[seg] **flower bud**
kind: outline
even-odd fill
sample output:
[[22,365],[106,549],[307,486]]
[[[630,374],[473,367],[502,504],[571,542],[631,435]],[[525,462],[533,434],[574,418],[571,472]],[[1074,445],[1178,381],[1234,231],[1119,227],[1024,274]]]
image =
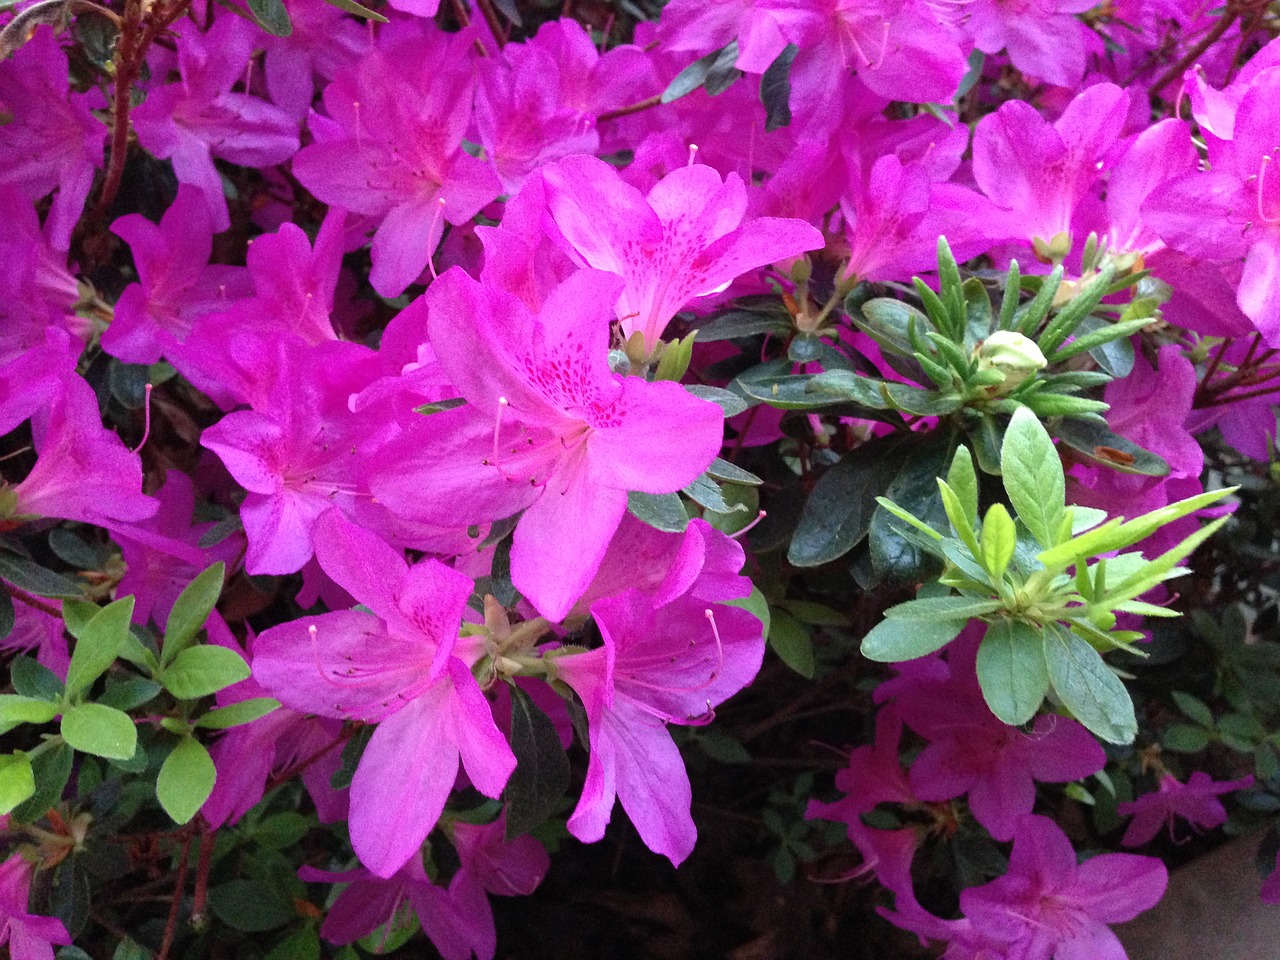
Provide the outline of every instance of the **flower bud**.
[[1003,375],[1003,381],[992,391],[1002,395],[1010,392],[1025,381],[1031,375],[1047,366],[1047,361],[1039,347],[1033,340],[1018,332],[1001,330],[993,333],[977,347],[975,354],[981,370],[990,370]]

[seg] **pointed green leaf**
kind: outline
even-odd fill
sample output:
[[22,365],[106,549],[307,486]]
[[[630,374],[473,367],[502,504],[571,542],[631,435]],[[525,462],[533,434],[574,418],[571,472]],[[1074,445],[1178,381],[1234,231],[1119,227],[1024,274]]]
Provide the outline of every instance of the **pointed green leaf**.
[[789,43],[766,69],[761,78],[760,89],[760,98],[766,109],[765,133],[788,126],[792,120],[789,101],[791,92],[790,71],[799,49],[797,45]]
[[179,700],[192,700],[212,694],[247,678],[250,674],[250,669],[241,656],[233,650],[218,646],[205,645],[192,647],[182,651],[157,679]]
[[7,815],[16,807],[35,793],[36,786],[31,763],[25,753],[18,752],[11,755],[0,756],[0,816]]
[[21,696],[54,702],[60,702],[64,694],[64,684],[57,675],[34,659],[24,655],[19,655],[10,662],[10,680],[16,692]]
[[226,729],[249,723],[269,714],[280,707],[279,702],[271,698],[251,698],[224,707],[211,710],[199,717],[195,722],[196,727],[210,729]]
[[634,491],[627,494],[627,510],[634,516],[650,526],[664,532],[681,532],[688,527],[689,517],[679,495],[674,493],[670,494],[657,495]]
[[1122,682],[1107,666],[1097,651],[1081,638],[1055,623],[1049,623],[1044,627],[1043,646],[1050,682],[1059,699],[1081,723],[1097,736],[1108,742],[1121,745],[1131,743],[1137,734],[1137,724],[1131,699]]
[[714,478],[725,482],[750,486],[758,486],[762,484],[762,479],[750,472],[741,468],[730,462],[717,457],[707,469],[707,474]]
[[269,34],[279,37],[289,37],[292,32],[292,25],[282,0],[246,0],[255,21]]
[[1065,479],[1057,452],[1049,435],[1035,415],[1025,408],[1018,408],[1005,432],[1001,453],[1001,466],[1004,485],[1018,517],[1044,548],[1056,546],[1056,537],[1065,510]]
[[812,679],[815,668],[815,660],[812,640],[809,631],[785,610],[775,609],[771,611],[771,626],[768,639],[769,645],[784,663],[794,671],[807,679]]
[[1167,476],[1170,470],[1169,464],[1156,454],[1111,431],[1105,424],[1092,420],[1065,418],[1055,425],[1055,436],[1064,444],[1093,461],[1101,463],[1118,472],[1154,476]]
[[1015,551],[1017,538],[1016,526],[1003,504],[997,503],[990,507],[984,519],[981,535],[981,557],[984,568],[995,582],[1002,578],[1012,559]]
[[1007,724],[1020,727],[1034,716],[1048,691],[1049,679],[1044,650],[1044,640],[1041,630],[1023,621],[1001,619],[990,624],[979,647],[976,661],[977,675],[985,700],[995,716]]
[[179,825],[189,822],[208,798],[212,791],[216,780],[216,769],[207,749],[192,737],[184,737],[167,757],[158,775],[156,786],[157,799],[168,814]]
[[78,751],[111,759],[128,760],[134,755],[137,739],[136,728],[132,719],[121,711],[98,703],[88,703],[70,707],[63,716],[60,731],[66,743]]
[[83,596],[83,591],[75,581],[40,566],[31,560],[0,549],[0,578],[28,593],[47,598],[77,598]]
[[898,662],[916,659],[934,652],[953,640],[962,631],[969,621],[965,618],[949,620],[922,620],[886,619],[875,626],[862,640],[861,652],[868,659],[879,662]]
[[68,696],[73,697],[91,685],[115,660],[129,630],[134,604],[134,597],[129,596],[115,601],[102,609],[86,624],[81,628],[69,665],[66,686]]
[[0,733],[5,732],[21,724],[41,724],[49,722],[61,711],[60,705],[44,699],[5,694],[0,696]]
[[912,600],[890,607],[885,611],[884,616],[889,619],[920,621],[949,621],[962,618],[967,619],[983,616],[1001,609],[1002,604],[999,600],[965,596],[945,596]]
[[513,684],[509,686],[512,704],[511,745],[518,763],[503,792],[507,815],[506,836],[513,837],[538,827],[560,807],[570,783],[570,764],[553,723],[523,690]]
[[945,511],[953,530],[969,551],[976,557],[980,555],[980,545],[973,528],[973,521],[968,515],[959,497],[946,481],[938,478],[937,483]]
[[945,480],[955,493],[971,528],[976,522],[978,517],[979,501],[978,481],[971,453],[967,447],[959,445],[953,457]]
[[1143,568],[1113,587],[1108,588],[1102,602],[1113,605],[1135,598],[1163,581],[1187,572],[1177,566],[1180,560],[1189,555],[1226,523],[1231,518],[1221,517],[1197,531],[1177,545],[1146,564]]
[[330,5],[364,19],[380,23],[385,23],[389,22],[386,17],[362,5],[354,0],[324,0]]
[[225,575],[225,564],[220,560],[201,572],[181,593],[175,602],[167,619],[160,663],[166,667],[183,650],[190,646],[212,611],[222,591]]

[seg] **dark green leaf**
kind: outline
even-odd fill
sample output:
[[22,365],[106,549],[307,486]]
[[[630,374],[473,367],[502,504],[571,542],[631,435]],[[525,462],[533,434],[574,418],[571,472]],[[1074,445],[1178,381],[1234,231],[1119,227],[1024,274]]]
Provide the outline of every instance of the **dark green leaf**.
[[175,602],[167,619],[161,657],[162,667],[170,664],[179,653],[191,644],[213,610],[222,590],[225,576],[225,564],[219,560],[201,572],[181,593]]
[[330,777],[330,787],[335,790],[345,789],[351,785],[353,776],[365,749],[375,729],[375,725],[366,725],[357,729],[354,734],[344,745],[340,757],[340,765]]
[[1034,716],[1048,691],[1049,681],[1044,651],[1044,640],[1040,629],[1021,621],[1002,619],[989,624],[977,654],[977,675],[985,700],[995,716],[1010,726],[1022,726]]
[[627,496],[627,508],[630,513],[643,522],[663,532],[682,532],[688,525],[689,517],[678,494],[656,495],[633,491]]
[[117,401],[127,410],[141,410],[146,402],[146,386],[149,381],[149,367],[145,365],[124,363],[113,359],[108,369],[108,383],[111,395]]
[[[946,529],[947,517],[937,490],[936,478],[945,470],[951,451],[946,437],[936,434],[910,448],[905,461],[885,490],[885,496],[936,530]],[[894,518],[883,506],[879,506],[872,517],[869,533],[870,554],[873,568],[880,577],[895,582],[917,582],[927,578],[929,569],[937,569],[926,551],[930,548],[903,528],[903,522]]]
[[[264,960],[320,960],[322,950],[316,925],[308,925],[293,932],[282,940],[265,956]],[[497,3],[505,0],[496,0]]]
[[916,659],[934,652],[954,640],[969,622],[967,619],[917,621],[913,620],[885,619],[875,626],[862,640],[861,651],[866,658],[879,662],[898,662]]
[[766,69],[761,78],[760,96],[766,110],[766,122],[765,131],[770,132],[789,125],[791,121],[791,114],[789,101],[791,92],[790,71],[799,49],[797,45],[789,43]]
[[0,588],[0,641],[5,640],[11,633],[16,621],[16,615],[12,598],[7,590]]
[[137,745],[137,732],[133,720],[123,712],[101,704],[88,703],[70,707],[63,716],[60,731],[67,744],[79,751],[111,759],[127,760],[133,756]]
[[354,0],[324,0],[330,5],[364,19],[382,23],[389,22],[386,17],[362,5]]
[[756,486],[761,485],[762,480],[754,474],[739,467],[732,463],[717,457],[707,469],[707,475],[726,482],[743,485]]
[[173,820],[181,825],[191,820],[211,794],[216,780],[216,769],[207,749],[195,739],[189,736],[181,739],[166,759],[160,770],[156,785],[156,796],[161,805]]
[[730,417],[738,415],[748,409],[748,405],[736,394],[722,388],[697,384],[689,384],[684,387],[692,395],[720,406],[725,417]]
[[507,812],[506,835],[511,838],[530,831],[540,825],[559,808],[570,782],[570,766],[554,724],[533,702],[529,695],[514,684],[509,686],[512,701],[511,746],[518,762],[503,792]]
[[97,569],[106,559],[106,553],[95,545],[91,545],[75,533],[62,527],[56,527],[49,532],[48,539],[50,547],[58,557],[70,566],[83,570]]
[[279,850],[292,846],[308,833],[315,821],[310,817],[293,811],[285,811],[265,818],[252,827],[252,835],[255,843],[264,847]]
[[1210,742],[1210,736],[1209,732],[1200,727],[1187,724],[1173,724],[1164,731],[1160,738],[1163,748],[1170,751],[1180,753],[1198,753],[1207,748]]
[[248,933],[257,933],[275,929],[295,919],[297,915],[292,905],[273,884],[247,879],[236,879],[212,888],[209,893],[209,906],[217,917],[233,929]]
[[662,93],[660,100],[664,104],[672,102],[703,86],[711,75],[720,76],[736,62],[738,54],[738,43],[735,40],[721,49],[713,52],[695,61],[679,73]]
[[788,316],[736,309],[721,313],[697,328],[696,342],[708,342],[749,337],[761,334],[787,335],[793,328]]
[[812,679],[815,668],[815,659],[812,641],[809,631],[785,610],[775,609],[771,611],[771,622],[768,638],[769,645],[784,663],[794,671],[807,679]]
[[129,938],[125,938],[118,945],[112,956],[112,960],[153,960],[154,955],[152,951]]
[[722,514],[738,512],[746,512],[746,508],[740,505],[727,502],[719,486],[704,474],[698,478],[691,484],[684,488],[682,492],[704,508]]
[[150,701],[162,690],[161,685],[151,680],[143,678],[133,678],[116,683],[108,681],[104,693],[97,698],[97,702],[123,711],[129,711]]
[[855,449],[821,476],[805,504],[788,551],[788,562],[801,567],[817,566],[843,556],[866,536],[877,508],[875,497],[885,491],[906,460],[907,447],[895,441],[877,440]]
[[246,0],[256,22],[269,34],[280,37],[287,37],[291,35],[293,29],[286,9],[282,0]]
[[36,787],[35,793],[13,811],[13,819],[19,823],[30,823],[42,818],[51,807],[60,800],[69,779],[73,764],[74,750],[65,744],[59,744],[37,755],[31,761]]
[[22,696],[51,701],[58,701],[63,697],[64,685],[57,675],[34,659],[21,654],[10,662],[10,679],[16,692]]
[[203,549],[207,549],[220,543],[243,528],[239,513],[229,515],[216,523],[199,538],[198,546]]
[[914,622],[937,621],[949,622],[958,619],[970,619],[991,613],[1001,608],[1001,601],[991,599],[965,596],[943,596],[912,600],[888,608],[884,614],[886,618]]
[[1214,722],[1212,711],[1202,700],[1186,692],[1175,690],[1171,694],[1174,701],[1183,714],[1195,722],[1205,727],[1212,727]]
[[1132,702],[1122,682],[1107,666],[1097,651],[1084,640],[1056,623],[1049,623],[1044,628],[1043,643],[1049,678],[1053,688],[1059,698],[1081,723],[1097,736],[1108,742],[1122,745],[1132,742],[1138,730]]
[[30,560],[5,551],[0,551],[0,577],[22,590],[33,595],[49,598],[79,598],[84,594],[77,583],[61,575],[42,567]]
[[1055,434],[1060,441],[1092,460],[1106,465],[1119,472],[1152,476],[1167,476],[1170,470],[1169,464],[1161,457],[1114,433],[1104,424],[1096,421],[1066,418],[1060,421],[1055,427]]
[[90,877],[84,869],[79,857],[73,854],[55,868],[49,893],[49,910],[51,914],[61,920],[69,935],[75,939],[82,933],[89,920],[91,891]]
[[179,700],[193,700],[216,692],[247,678],[250,674],[249,667],[238,653],[225,647],[207,645],[192,647],[182,651],[157,679]]

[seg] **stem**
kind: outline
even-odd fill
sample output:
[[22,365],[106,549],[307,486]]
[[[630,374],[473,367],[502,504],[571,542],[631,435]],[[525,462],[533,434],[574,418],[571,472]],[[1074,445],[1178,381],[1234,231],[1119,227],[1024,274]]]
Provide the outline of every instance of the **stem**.
[[184,837],[177,877],[171,899],[171,903],[160,949],[155,960],[167,960],[175,935],[179,911],[189,865],[190,837]]
[[152,7],[144,13],[144,0],[125,0],[125,10],[120,22],[120,33],[116,50],[112,135],[108,166],[99,197],[91,215],[96,221],[105,218],[120,188],[128,151],[132,89],[138,79],[150,45],[162,32],[187,10],[192,0],[173,0],[172,5]]
[[475,0],[499,49],[505,45],[507,37],[502,28],[501,22],[496,11],[492,5],[491,0]]
[[627,106],[603,112],[596,117],[598,123],[644,111],[661,103],[661,93]]
[[204,919],[204,910],[207,897],[210,866],[216,839],[216,830],[210,830],[208,824],[201,815],[199,819],[200,825],[200,845],[191,916],[193,926],[200,926]]
[[1201,39],[1181,57],[1166,69],[1151,87],[1149,92],[1152,97],[1158,96],[1163,88],[1175,78],[1179,76],[1210,47],[1227,32],[1239,15],[1239,11],[1235,3],[1229,2],[1223,15]]
[[62,611],[51,604],[46,603],[5,581],[0,581],[13,599],[25,605],[51,616],[62,619]]
[[272,778],[268,783],[264,792],[268,792],[273,789],[296,776],[329,753],[336,747],[344,743],[354,735],[357,727],[351,726],[343,731],[334,741],[311,755],[295,766],[286,770]]

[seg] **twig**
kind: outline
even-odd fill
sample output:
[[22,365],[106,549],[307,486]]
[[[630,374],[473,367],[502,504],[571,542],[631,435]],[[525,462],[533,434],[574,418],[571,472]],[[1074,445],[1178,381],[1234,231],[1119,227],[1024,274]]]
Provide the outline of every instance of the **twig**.
[[200,828],[200,845],[191,916],[193,926],[200,926],[204,918],[204,909],[207,898],[209,875],[212,855],[216,840],[216,830],[210,829],[202,814],[199,818]]
[[1158,96],[1163,88],[1182,73],[1219,39],[1224,35],[1240,14],[1236,4],[1229,2],[1223,14],[1210,30],[1191,48],[1162,73],[1150,89],[1150,96]]
[[597,116],[597,123],[618,118],[640,112],[661,104],[661,93],[643,100],[617,109],[606,111]]
[[0,581],[13,599],[25,605],[54,617],[61,619],[62,611],[58,608],[39,600],[5,581]]
[[353,736],[357,728],[355,725],[342,731],[334,741],[311,755],[299,763],[275,776],[267,783],[264,792],[268,792],[273,789],[296,776],[322,758],[334,749],[348,740]]
[[490,0],[475,0],[499,49],[505,45],[507,37],[503,30],[499,17]]
[[156,956],[156,960],[167,960],[175,936],[178,917],[189,864],[190,838],[184,838],[176,882],[172,896],[170,909],[167,920],[160,949]]

